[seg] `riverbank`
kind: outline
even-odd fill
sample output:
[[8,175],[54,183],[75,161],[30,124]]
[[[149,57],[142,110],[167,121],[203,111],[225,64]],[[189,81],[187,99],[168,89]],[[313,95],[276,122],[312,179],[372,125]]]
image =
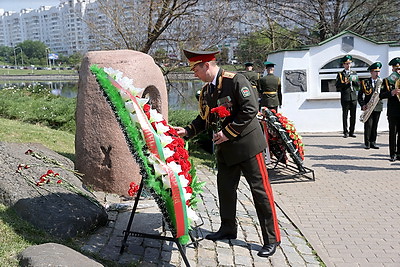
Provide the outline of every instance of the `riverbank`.
[[78,81],[79,79],[79,75],[74,75],[56,74],[53,74],[49,75],[0,75],[0,81]]

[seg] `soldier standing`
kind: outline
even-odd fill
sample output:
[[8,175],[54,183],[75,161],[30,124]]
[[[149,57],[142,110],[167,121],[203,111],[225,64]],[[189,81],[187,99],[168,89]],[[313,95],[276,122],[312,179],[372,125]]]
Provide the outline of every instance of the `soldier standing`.
[[396,160],[400,160],[400,88],[400,58],[397,57],[392,59],[389,63],[390,66],[392,66],[393,73],[388,77],[383,80],[383,85],[381,89],[380,96],[381,99],[388,99],[387,104],[387,117],[389,125],[389,143],[390,161],[393,162]]
[[267,61],[264,63],[266,71],[266,75],[262,77],[259,81],[260,86],[259,91],[261,97],[260,104],[259,108],[263,107],[267,107],[269,109],[274,109],[278,112],[278,106],[281,107],[282,103],[281,82],[280,78],[274,75],[274,70],[275,64],[271,62]]
[[[367,68],[370,72],[371,77],[367,79],[361,81],[361,88],[358,93],[358,102],[362,110],[366,112],[367,107],[373,110],[370,115],[368,119],[364,123],[364,139],[365,149],[380,149],[376,144],[377,134],[377,129],[380,116],[381,112],[383,108],[383,102],[379,98],[380,88],[382,84],[382,80],[379,76],[382,65],[380,62],[376,62]],[[374,99],[371,98],[373,97],[378,99],[375,105]]]
[[[354,134],[356,118],[357,98],[357,91],[359,87],[359,83],[357,73],[350,68],[352,61],[352,55],[345,55],[341,60],[344,70],[338,73],[336,79],[336,88],[341,94],[342,117],[343,131],[343,137],[346,138],[349,136],[352,137],[356,137]],[[348,120],[348,115],[350,111],[350,124],[349,129],[347,124]]]
[[[217,177],[217,185],[219,200],[219,208],[221,220],[221,225],[218,231],[208,234],[205,238],[214,241],[225,239],[235,239],[237,235],[236,213],[237,197],[237,190],[241,174],[245,177],[250,187],[262,233],[264,245],[258,253],[259,257],[268,257],[274,254],[280,242],[280,234],[272,192],[264,159],[264,151],[266,143],[260,124],[256,116],[258,112],[257,99],[248,80],[241,74],[237,74],[225,71],[217,66],[215,55],[219,51],[194,51],[184,50],[184,54],[188,58],[191,69],[197,77],[205,83],[199,97],[200,105],[200,114],[185,128],[179,127],[175,128],[180,136],[190,138],[210,127],[214,129],[213,141],[215,145],[218,172]],[[217,108],[227,109],[227,116],[222,119],[218,114],[212,112]]]
[[244,64],[247,71],[243,74],[251,84],[255,92],[258,92],[259,84],[260,74],[254,71],[253,68],[254,64],[251,62],[247,62]]

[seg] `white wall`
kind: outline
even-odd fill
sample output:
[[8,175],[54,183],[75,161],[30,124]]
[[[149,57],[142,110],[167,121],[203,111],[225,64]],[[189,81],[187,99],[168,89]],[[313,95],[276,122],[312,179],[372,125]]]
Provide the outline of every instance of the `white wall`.
[[[277,64],[275,68],[275,75],[280,76],[282,80],[283,100],[283,104],[280,112],[293,122],[299,132],[342,132],[342,115],[339,92],[321,92],[319,73],[320,69],[329,62],[348,54],[360,59],[370,64],[379,60],[383,64],[381,75],[382,79],[386,77],[391,73],[391,68],[386,64],[393,58],[400,55],[400,47],[391,47],[387,44],[377,44],[351,34],[345,34],[319,46],[311,47],[307,50],[291,51],[284,51],[268,55],[268,60]],[[284,86],[284,70],[305,70],[307,77],[307,92],[286,93]],[[344,36],[354,36],[354,49],[348,53],[341,50],[341,43]],[[388,124],[386,116],[386,100],[384,100],[384,109],[381,114],[378,131],[388,131]],[[356,125],[356,132],[362,133],[364,125],[359,120],[361,113],[361,109],[358,104],[357,108]]]

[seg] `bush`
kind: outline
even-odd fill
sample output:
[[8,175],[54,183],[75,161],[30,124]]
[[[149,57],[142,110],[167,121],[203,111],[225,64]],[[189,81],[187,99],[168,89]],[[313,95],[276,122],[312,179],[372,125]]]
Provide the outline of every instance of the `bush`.
[[38,123],[49,127],[55,129],[63,130],[68,132],[75,133],[75,115],[76,99],[52,95],[49,90],[40,85],[36,85],[18,89],[18,88],[13,87],[0,90],[0,116],[9,119],[18,120],[35,124]]

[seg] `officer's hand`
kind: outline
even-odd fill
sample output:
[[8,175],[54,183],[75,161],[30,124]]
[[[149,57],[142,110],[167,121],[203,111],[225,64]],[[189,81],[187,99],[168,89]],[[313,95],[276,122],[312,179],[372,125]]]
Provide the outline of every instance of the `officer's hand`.
[[224,142],[228,140],[228,139],[224,134],[222,131],[220,131],[218,132],[213,135],[213,139],[212,140],[215,144],[219,144]]
[[177,132],[180,137],[183,137],[187,135],[187,133],[186,129],[185,129],[182,127],[173,127]]
[[392,96],[397,95],[399,95],[400,93],[400,88],[397,88],[391,91]]

